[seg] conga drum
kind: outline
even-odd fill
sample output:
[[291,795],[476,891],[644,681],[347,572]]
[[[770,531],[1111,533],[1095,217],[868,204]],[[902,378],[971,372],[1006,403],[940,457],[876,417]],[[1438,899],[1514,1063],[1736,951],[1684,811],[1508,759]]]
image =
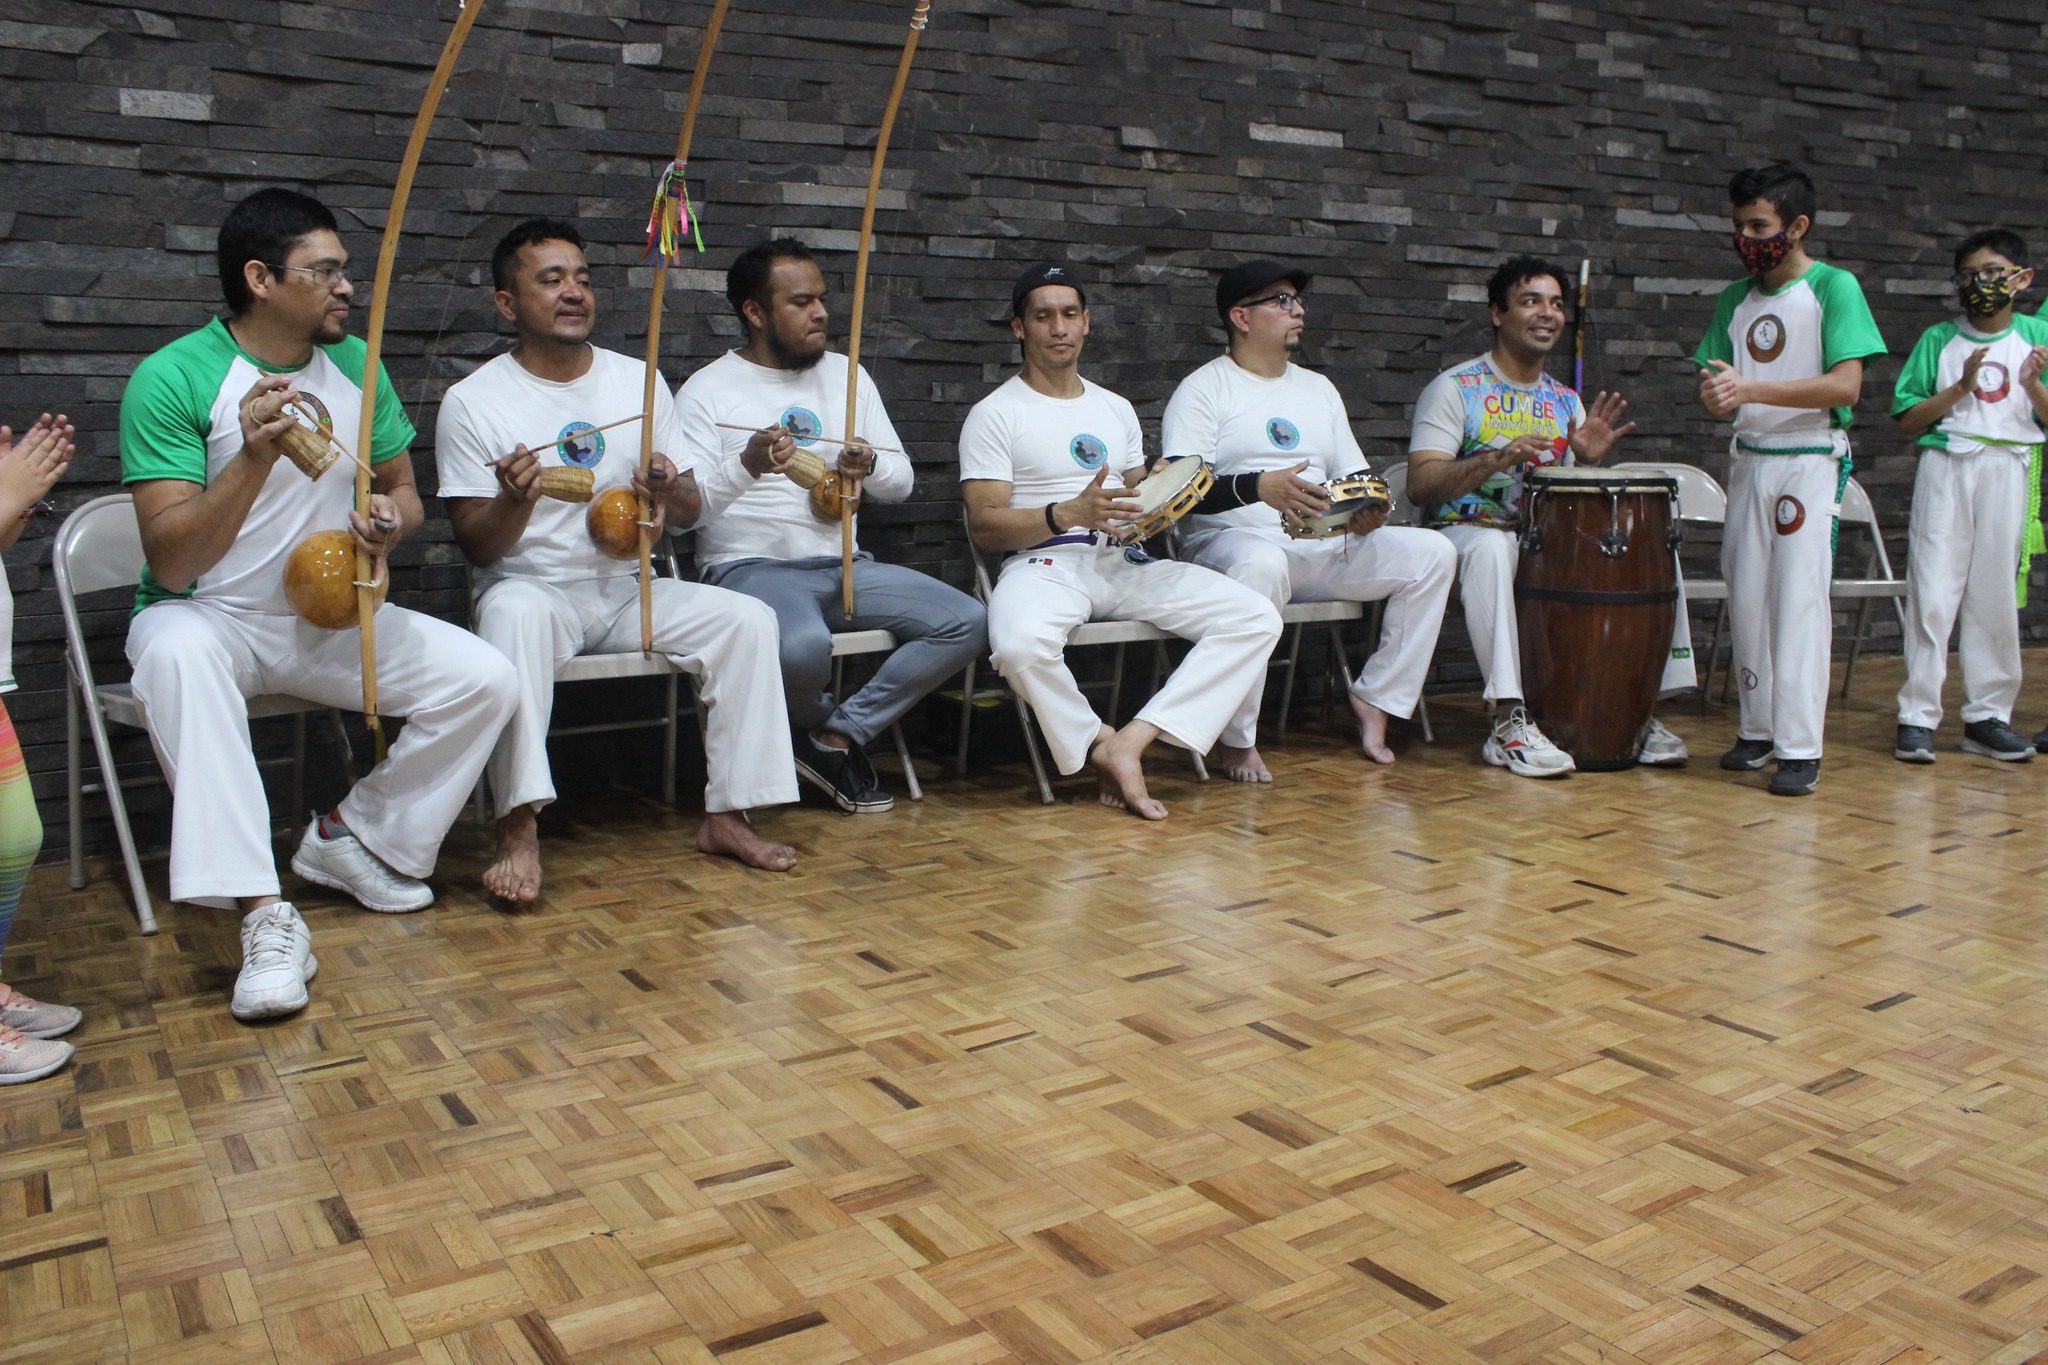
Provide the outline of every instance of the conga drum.
[[1584,770],[1615,770],[1634,766],[1641,734],[1651,718],[1669,648],[1678,596],[1675,480],[1592,468],[1560,467],[1530,471],[1525,477],[1526,493],[1515,591],[1525,702],[1541,729]]

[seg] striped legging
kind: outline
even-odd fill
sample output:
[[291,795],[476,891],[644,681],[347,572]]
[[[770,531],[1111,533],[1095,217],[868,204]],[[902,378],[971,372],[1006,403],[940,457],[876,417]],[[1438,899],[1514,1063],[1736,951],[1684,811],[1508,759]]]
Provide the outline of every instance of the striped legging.
[[4,703],[0,700],[0,953],[4,950],[29,872],[41,848],[43,831],[14,725]]

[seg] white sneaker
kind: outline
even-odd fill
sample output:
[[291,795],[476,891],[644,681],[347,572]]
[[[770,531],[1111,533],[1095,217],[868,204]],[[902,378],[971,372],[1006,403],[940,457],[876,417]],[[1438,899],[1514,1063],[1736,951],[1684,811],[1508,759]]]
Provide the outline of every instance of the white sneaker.
[[1683,740],[1653,717],[1649,722],[1640,742],[1637,760],[1640,764],[1652,766],[1677,766],[1687,763],[1689,752]]
[[1576,766],[1570,755],[1559,749],[1545,736],[1529,717],[1524,707],[1516,705],[1497,723],[1481,751],[1487,764],[1505,767],[1517,775],[1535,778],[1559,777],[1574,771]]
[[291,903],[280,902],[248,913],[243,922],[241,932],[243,960],[233,993],[231,1012],[238,1019],[248,1020],[288,1015],[305,1007],[309,1000],[306,984],[317,972],[317,961],[311,953],[309,930]]
[[8,998],[0,1004],[0,1027],[12,1028],[31,1039],[44,1040],[56,1038],[73,1030],[82,1022],[82,1013],[75,1008],[36,1000],[10,989]]
[[74,1056],[74,1047],[66,1042],[34,1039],[11,1027],[0,1025],[0,1085],[16,1084],[40,1079],[54,1073]]
[[435,897],[426,883],[406,876],[382,861],[346,829],[333,840],[321,837],[319,817],[314,817],[291,862],[292,870],[310,882],[344,893],[368,909],[382,913],[409,913],[430,907]]

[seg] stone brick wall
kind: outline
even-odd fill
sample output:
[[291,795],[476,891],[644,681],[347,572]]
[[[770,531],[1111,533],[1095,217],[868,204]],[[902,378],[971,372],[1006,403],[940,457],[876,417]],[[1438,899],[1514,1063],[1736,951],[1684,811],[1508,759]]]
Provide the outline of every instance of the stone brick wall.
[[[1625,389],[1643,426],[1631,453],[1724,467],[1724,436],[1696,408],[1688,357],[1736,260],[1726,244],[1724,183],[1737,166],[1781,155],[1805,163],[1823,187],[1816,253],[1859,272],[1895,354],[1871,367],[1857,428],[1860,466],[1899,557],[1912,462],[1884,416],[1897,366],[1916,335],[1948,311],[1947,254],[1966,229],[2048,218],[2033,124],[2048,86],[2048,37],[2033,10],[2000,1],[1969,12],[1890,0],[1844,5],[1258,0],[938,0],[890,151],[863,351],[919,464],[914,497],[869,519],[873,549],[963,581],[952,441],[967,407],[1005,374],[1015,352],[1000,324],[1008,281],[1024,262],[1050,254],[1082,265],[1092,280],[1091,374],[1135,400],[1152,430],[1175,380],[1213,353],[1212,269],[1237,253],[1295,257],[1317,271],[1310,355],[1344,390],[1369,455],[1398,455],[1412,398],[1431,373],[1484,348],[1483,275],[1503,253],[1530,249],[1594,266],[1586,386]],[[63,508],[115,487],[117,399],[135,362],[218,306],[210,247],[227,204],[267,182],[307,187],[336,207],[357,261],[368,263],[410,119],[455,8],[452,0],[23,1],[0,18],[0,419],[66,409],[83,436]],[[429,436],[439,393],[502,344],[485,287],[489,245],[511,220],[537,213],[575,217],[591,239],[608,310],[599,340],[638,355],[647,275],[637,264],[648,191],[672,144],[707,4],[611,0],[540,6],[493,1],[463,57],[414,195],[386,342],[392,374]],[[871,146],[910,5],[869,0],[740,0],[714,64],[691,165],[711,250],[672,284],[663,358],[673,381],[733,340],[721,274],[735,248],[767,232],[795,232],[824,250],[843,309]],[[57,847],[62,774],[61,632],[42,521],[9,556],[21,691],[11,699]],[[441,524],[408,550],[398,583],[409,604],[458,615],[462,573]],[[116,604],[90,614],[96,656],[118,677],[123,614]],[[1458,677],[1462,632],[1450,628],[1443,667]],[[431,489],[431,449],[414,452]]]

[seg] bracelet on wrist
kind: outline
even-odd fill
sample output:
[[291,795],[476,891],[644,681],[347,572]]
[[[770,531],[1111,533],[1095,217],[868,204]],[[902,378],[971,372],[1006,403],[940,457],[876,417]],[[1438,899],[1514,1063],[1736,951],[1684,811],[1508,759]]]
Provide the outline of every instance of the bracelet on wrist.
[[1063,529],[1055,519],[1054,512],[1058,502],[1049,502],[1044,509],[1044,519],[1051,534],[1056,536],[1063,533]]

